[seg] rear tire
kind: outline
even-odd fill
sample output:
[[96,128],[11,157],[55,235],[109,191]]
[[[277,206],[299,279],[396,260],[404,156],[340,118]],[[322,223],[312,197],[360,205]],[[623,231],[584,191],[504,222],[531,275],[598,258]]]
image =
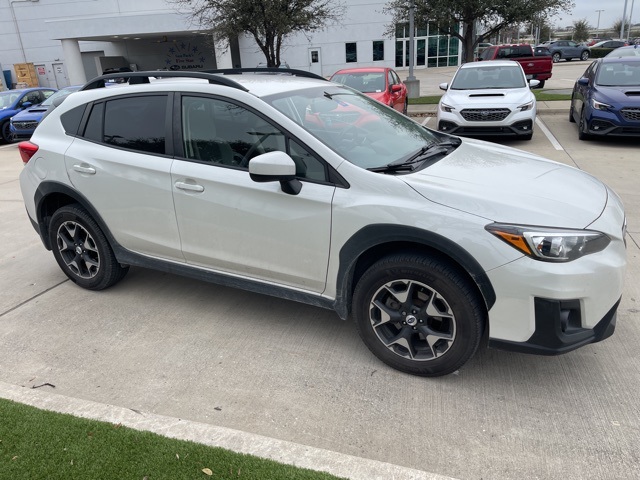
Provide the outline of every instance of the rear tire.
[[555,53],[552,55],[552,59],[553,63],[558,63],[560,61],[561,57],[560,53]]
[[49,237],[55,259],[65,274],[75,283],[84,288],[92,290],[100,290],[108,288],[122,279],[130,268],[119,264],[106,237],[97,224],[86,211],[78,204],[72,204],[60,208],[52,216],[49,229]]
[[394,254],[380,260],[369,268],[358,281],[353,295],[353,314],[358,332],[370,351],[389,366],[406,373],[422,376],[440,376],[454,372],[467,362],[477,350],[484,330],[486,314],[483,303],[471,282],[449,264],[428,256],[409,254]]
[[588,51],[583,51],[580,57],[580,59],[584,61],[588,60],[590,55]]
[[543,88],[545,84],[545,80],[539,80],[539,85],[535,88],[541,89]]

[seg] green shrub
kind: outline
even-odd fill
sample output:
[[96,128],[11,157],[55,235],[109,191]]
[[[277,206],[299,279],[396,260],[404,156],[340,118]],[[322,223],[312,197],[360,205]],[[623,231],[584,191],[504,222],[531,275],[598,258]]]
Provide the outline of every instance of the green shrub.
[[591,48],[590,58],[601,58],[605,56],[609,53],[615,49],[613,48]]

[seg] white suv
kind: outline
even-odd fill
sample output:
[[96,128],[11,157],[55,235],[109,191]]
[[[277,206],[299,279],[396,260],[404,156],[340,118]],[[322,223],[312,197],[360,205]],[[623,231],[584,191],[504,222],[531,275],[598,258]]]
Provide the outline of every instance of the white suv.
[[475,136],[510,136],[529,141],[532,137],[536,114],[536,98],[529,88],[537,86],[540,82],[536,80],[528,81],[520,64],[510,60],[490,60],[486,61],[467,63],[459,67],[450,84],[442,83],[438,87],[446,92],[440,99],[437,112],[437,120],[438,130],[456,135]]
[[584,172],[513,149],[430,131],[399,113],[351,89],[305,72],[291,71],[286,75],[161,72],[167,78],[149,82],[150,73],[117,73],[132,80],[119,88],[100,88],[110,76],[99,77],[68,98],[41,123],[30,141],[19,145],[25,166],[20,181],[28,216],[65,274],[80,286],[99,291],[123,279],[130,265],[158,269],[333,309],[343,320],[351,315],[364,342],[384,363],[407,373],[429,376],[448,374],[461,367],[473,355],[487,330],[489,346],[530,353],[559,354],[605,338],[613,333],[626,262],[624,209],[619,198],[604,184]]

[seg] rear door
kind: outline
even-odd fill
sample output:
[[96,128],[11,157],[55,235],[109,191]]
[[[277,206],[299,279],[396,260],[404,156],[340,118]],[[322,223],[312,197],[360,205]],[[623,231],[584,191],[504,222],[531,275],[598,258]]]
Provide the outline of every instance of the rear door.
[[183,261],[173,203],[170,172],[173,159],[167,152],[167,134],[171,125],[169,108],[171,95],[163,94],[129,95],[113,98],[93,104],[87,119],[81,127],[81,138],[76,138],[66,152],[65,161],[69,178],[77,190],[82,193],[98,212],[118,242],[129,250],[147,255],[179,261]]

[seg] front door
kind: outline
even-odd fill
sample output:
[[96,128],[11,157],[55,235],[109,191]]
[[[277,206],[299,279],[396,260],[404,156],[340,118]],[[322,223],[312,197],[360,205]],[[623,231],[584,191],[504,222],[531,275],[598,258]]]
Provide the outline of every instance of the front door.
[[[325,286],[330,243],[331,205],[335,186],[315,180],[325,178],[321,162],[272,124],[248,109],[223,100],[197,96],[182,96],[182,158],[175,159],[171,171],[176,213],[184,257],[188,263],[275,284],[290,286],[317,293],[322,292]],[[258,183],[250,179],[247,165],[254,156],[274,150],[286,151],[300,166],[295,175],[303,181],[302,190],[296,196],[285,193],[278,182]]]
[[61,63],[53,63],[52,65],[57,85],[58,89],[68,86],[69,84],[64,68],[64,65]]
[[321,49],[319,48],[309,48],[309,58],[310,72],[314,73],[322,77],[322,70]]

